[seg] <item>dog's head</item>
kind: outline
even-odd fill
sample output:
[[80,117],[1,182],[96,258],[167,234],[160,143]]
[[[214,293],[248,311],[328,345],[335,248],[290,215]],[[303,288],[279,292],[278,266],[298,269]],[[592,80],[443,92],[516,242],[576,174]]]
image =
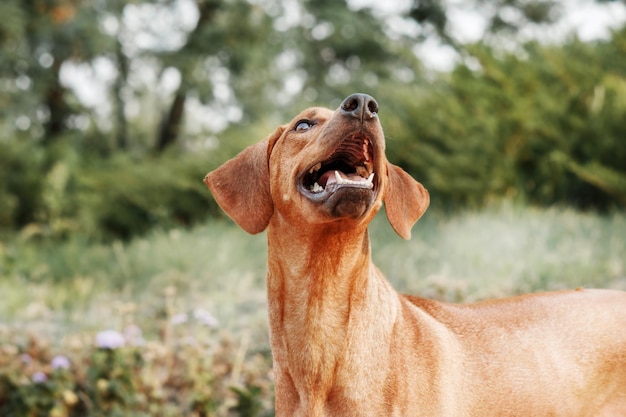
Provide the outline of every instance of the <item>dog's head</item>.
[[235,157],[207,175],[204,180],[219,204],[230,217],[249,233],[258,233],[265,229],[273,216],[277,215],[290,224],[302,227],[340,221],[367,224],[377,212],[384,201],[388,218],[395,231],[405,239],[410,238],[411,228],[428,207],[429,195],[425,188],[400,168],[388,162],[385,155],[385,140],[378,116],[378,105],[373,98],[364,94],[354,94],[345,99],[336,111],[317,107],[304,110],[289,123],[280,127],[264,140],[247,148]]

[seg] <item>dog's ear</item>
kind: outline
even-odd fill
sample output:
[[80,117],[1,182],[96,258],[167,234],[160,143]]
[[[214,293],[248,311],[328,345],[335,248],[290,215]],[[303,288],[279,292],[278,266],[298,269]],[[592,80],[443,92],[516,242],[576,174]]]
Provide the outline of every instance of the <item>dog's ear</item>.
[[384,198],[385,208],[388,219],[391,225],[398,235],[407,240],[411,238],[411,228],[426,210],[429,204],[429,193],[420,183],[415,180],[407,173],[399,167],[387,162],[387,183]]
[[204,180],[220,207],[242,228],[249,233],[254,234],[262,232],[267,226],[274,210],[273,204],[270,193],[268,159],[274,143],[284,129],[280,128],[271,135],[260,142],[248,147],[218,168],[207,174]]

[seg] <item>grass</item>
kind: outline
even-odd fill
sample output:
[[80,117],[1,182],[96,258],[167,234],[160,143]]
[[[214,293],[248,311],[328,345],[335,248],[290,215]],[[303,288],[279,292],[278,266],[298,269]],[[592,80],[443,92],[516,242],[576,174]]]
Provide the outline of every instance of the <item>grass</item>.
[[264,299],[263,285],[264,273],[264,240],[262,236],[248,237],[230,224],[212,222],[191,230],[173,230],[166,232],[155,232],[146,237],[123,243],[118,241],[108,245],[87,245],[78,238],[59,245],[52,243],[35,244],[17,241],[5,244],[4,251],[8,266],[0,283],[0,292],[6,295],[6,302],[0,306],[0,314],[13,320],[28,321],[59,317],[72,324],[74,314],[78,314],[80,323],[89,327],[115,324],[117,310],[128,309],[127,303],[135,304],[138,310],[153,310],[167,298],[173,298],[174,307],[181,310],[190,310],[200,306],[221,312],[221,319],[226,322],[236,321],[238,311],[247,311],[246,304]]
[[[36,242],[19,236],[0,244],[0,349],[0,376],[3,371],[3,363],[12,363],[35,343],[46,347],[38,350],[38,368],[50,373],[48,362],[51,356],[77,350],[76,368],[93,369],[93,336],[104,329],[123,331],[130,326],[138,327],[151,348],[185,358],[183,369],[196,369],[185,389],[163,383],[162,389],[175,396],[189,391],[197,398],[197,360],[206,355],[215,359],[207,369],[216,369],[213,396],[231,406],[212,406],[210,415],[258,415],[271,409],[271,383],[264,283],[266,250],[265,235],[249,236],[229,222],[213,220],[191,230],[156,231],[147,236],[127,242],[91,245],[76,237],[64,243]],[[537,209],[503,204],[480,211],[468,211],[452,216],[429,211],[413,230],[413,239],[407,242],[395,235],[381,213],[370,228],[374,261],[398,290],[444,300],[464,302],[528,292],[580,287],[626,288],[626,213],[615,213],[604,216],[565,209]],[[153,389],[136,380],[133,385],[148,403],[154,402]],[[202,349],[186,352],[182,340],[200,340]],[[178,371],[171,361],[155,370],[169,375]],[[6,372],[18,379],[20,373],[33,373],[37,367]],[[85,378],[70,390],[86,395],[81,386],[90,386]],[[194,415],[189,394],[185,415]],[[240,411],[248,401],[257,413]],[[255,395],[263,399],[263,407],[255,402]],[[239,387],[240,392],[229,390],[230,386]],[[179,397],[173,404],[185,403]]]
[[476,212],[468,211],[449,218],[433,212],[414,228],[415,239],[408,244],[400,242],[387,243],[387,239],[391,240],[393,232],[379,223],[375,224],[374,236],[381,234],[380,242],[374,242],[374,257],[376,262],[398,289],[448,301],[469,302],[487,298],[507,296],[527,292],[582,287],[626,288],[626,216],[619,214],[602,216],[565,209],[544,209],[522,208],[510,205],[502,205]]
[[[89,245],[77,238],[64,243],[36,243],[17,239],[1,244],[0,249],[4,266],[0,270],[0,317],[5,324],[35,325],[89,329],[118,326],[122,316],[132,313],[139,320],[158,316],[167,301],[174,314],[201,308],[211,311],[225,328],[237,331],[265,327],[265,268],[266,248],[265,235],[249,236],[228,221],[210,221],[191,230],[158,231],[126,243],[118,241],[108,245]],[[414,227],[412,240],[406,242],[394,234],[381,212],[370,228],[374,261],[398,290],[451,301],[468,301],[534,291],[579,287],[626,287],[626,215],[616,213],[605,216],[582,213],[567,209],[537,209],[503,205],[479,211],[467,211],[451,217],[435,212],[428,212]]]

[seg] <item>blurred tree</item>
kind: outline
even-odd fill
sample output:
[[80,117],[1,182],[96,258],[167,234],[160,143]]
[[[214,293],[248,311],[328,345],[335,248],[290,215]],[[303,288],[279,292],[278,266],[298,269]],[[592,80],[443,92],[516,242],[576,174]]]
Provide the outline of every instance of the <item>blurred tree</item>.
[[0,209],[3,225],[25,225],[43,216],[45,201],[47,175],[55,169],[59,172],[67,167],[54,166],[58,157],[59,140],[76,128],[72,123],[72,116],[85,112],[84,106],[65,87],[62,80],[62,69],[65,64],[87,62],[104,49],[105,38],[93,29],[97,24],[96,10],[80,0],[54,1],[50,0],[32,1],[7,0],[0,3],[0,106],[1,110],[0,117],[0,151],[2,155],[3,184],[0,188],[0,199],[6,200]]
[[125,29],[123,19],[119,18],[123,15],[124,6],[127,2],[124,0],[113,0],[108,3],[107,13],[117,22],[111,35],[114,45],[114,53],[112,57],[118,72],[117,76],[113,85],[112,97],[114,102],[115,120],[115,145],[118,150],[127,150],[129,146],[128,130],[128,121],[126,115],[124,93],[128,83],[130,60],[124,50],[124,46],[122,40],[125,35]]
[[[462,4],[462,8],[469,10],[479,10],[486,22],[485,33],[486,39],[497,40],[508,35],[514,35],[519,31],[530,26],[546,25],[555,23],[562,15],[563,3],[551,0],[473,0]],[[454,28],[450,24],[450,9],[461,6],[444,0],[413,0],[407,15],[423,27],[420,31],[420,41],[435,33],[445,43],[459,49],[464,49],[454,35]]]
[[238,105],[243,106],[248,114],[253,114],[264,107],[265,93],[259,89],[281,79],[279,73],[272,79],[268,73],[280,49],[273,31],[271,18],[261,7],[242,0],[198,0],[196,4],[199,12],[199,16],[195,28],[188,34],[186,42],[180,49],[158,54],[165,67],[177,68],[181,76],[181,82],[161,123],[156,147],[157,151],[162,151],[175,142],[180,133],[187,98],[191,95],[205,105],[213,103],[222,108]]
[[188,36],[185,45],[177,50],[159,54],[164,66],[176,68],[181,73],[181,82],[162,121],[156,147],[160,152],[174,142],[179,133],[186,99],[190,94],[205,104],[220,104],[222,108],[239,107],[243,114],[242,125],[278,113],[282,119],[291,115],[293,106],[310,105],[312,101],[329,103],[356,89],[378,90],[378,80],[393,77],[399,70],[413,75],[419,66],[417,58],[411,53],[409,39],[390,39],[386,34],[383,21],[374,17],[370,9],[355,10],[345,1],[305,1],[296,3],[266,2],[262,7],[242,0],[229,1],[197,1],[200,16],[195,28]]
[[[349,93],[361,90],[379,99],[391,157],[423,181],[447,205],[484,203],[488,199],[506,196],[542,203],[573,202],[581,207],[606,207],[624,199],[624,123],[626,116],[626,28],[615,32],[610,41],[582,42],[573,38],[558,46],[523,41],[527,30],[560,20],[561,2],[533,0],[473,0],[462,5],[442,0],[414,0],[406,10],[386,12],[378,5],[357,8],[350,0],[36,0],[4,0],[0,2],[0,169],[0,225],[24,226],[30,222],[74,224],[90,223],[124,237],[173,217],[187,225],[202,211],[188,207],[203,200],[202,174],[204,162],[210,167],[268,132],[302,108],[312,104],[335,106]],[[453,71],[441,74],[424,71],[414,51],[418,43],[435,37],[455,48],[462,58]],[[484,39],[467,45],[456,37],[452,6],[479,10],[487,21]],[[189,164],[173,163],[181,154],[211,148]],[[98,89],[100,101],[89,103],[80,94]]]
[[[626,118],[626,77],[621,65],[611,57],[623,56],[624,34],[624,30],[613,33],[612,40],[586,44],[574,38],[562,46],[543,46],[535,42],[523,44],[523,49],[508,53],[480,44],[470,45],[467,50],[478,60],[470,65],[460,63],[448,78],[443,78],[415,103],[415,92],[398,92],[398,98],[408,105],[400,120],[392,118],[388,132],[398,145],[389,148],[392,157],[425,181],[441,199],[454,204],[482,204],[485,200],[507,196],[544,204],[559,202],[585,207],[609,207],[616,202],[624,200],[624,187],[626,152],[623,122]],[[417,141],[411,134],[403,133],[401,128],[417,133]]]
[[2,60],[0,76],[6,88],[0,89],[0,100],[11,103],[8,118],[14,120],[17,125],[12,127],[5,125],[11,132],[16,129],[24,131],[28,130],[46,145],[51,144],[68,129],[68,119],[80,106],[79,102],[68,97],[68,92],[61,79],[61,70],[64,64],[70,62],[88,62],[104,49],[106,40],[94,27],[98,27],[97,10],[81,0],[21,2],[16,0],[6,0],[0,7],[0,12],[5,17],[0,23],[0,44],[2,52]]
[[222,2],[218,0],[198,0],[196,4],[199,12],[199,16],[195,27],[187,37],[187,41],[183,47],[171,54],[175,57],[179,64],[173,64],[181,73],[181,83],[174,95],[173,101],[161,124],[156,145],[157,151],[162,151],[175,141],[180,131],[188,91],[193,85],[191,78],[194,68],[202,63],[206,55],[213,55],[219,51],[219,43],[207,36]]
[[[302,2],[304,17],[299,25],[292,29],[291,43],[288,50],[296,57],[302,78],[302,90],[311,92],[316,100],[337,105],[336,101],[355,91],[364,90],[375,92],[380,80],[390,78],[394,70],[404,65],[407,55],[398,52],[408,43],[403,44],[400,38],[390,39],[385,32],[384,22],[374,17],[372,9],[365,8],[354,10],[345,0],[337,1],[329,1],[307,0]],[[410,59],[410,71],[415,70],[417,59]]]

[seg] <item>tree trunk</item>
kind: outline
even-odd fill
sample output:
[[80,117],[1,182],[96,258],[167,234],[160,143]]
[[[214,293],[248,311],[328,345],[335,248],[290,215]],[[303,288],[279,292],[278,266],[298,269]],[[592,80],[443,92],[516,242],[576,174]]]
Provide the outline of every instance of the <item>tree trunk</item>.
[[114,86],[114,96],[116,116],[116,144],[117,149],[124,150],[128,148],[128,126],[124,108],[124,101],[122,95],[122,91],[127,82],[128,66],[128,59],[125,55],[122,49],[122,45],[119,39],[119,32],[116,41],[116,56],[119,74]]
[[[181,75],[181,84],[176,94],[168,112],[164,115],[164,119],[160,126],[159,132],[155,149],[157,152],[161,152],[172,144],[176,142],[182,123],[187,92],[188,85],[187,83],[188,71],[179,67]],[[201,37],[201,30],[212,20],[215,13],[221,5],[221,1],[217,0],[197,0],[196,2],[199,12],[199,18],[195,27],[189,35],[186,43],[182,48],[180,53],[184,53],[188,51],[193,51],[196,47],[195,43],[207,41]]]
[[184,108],[186,97],[186,92],[180,87],[175,96],[169,111],[165,119],[161,125],[158,139],[156,147],[156,151],[160,153],[176,141],[181,127],[184,112]]
[[60,70],[63,60],[55,58],[54,63],[51,69],[52,73],[52,82],[45,94],[45,104],[49,113],[49,118],[45,125],[45,133],[43,141],[45,146],[52,144],[58,136],[64,132],[65,128],[65,120],[68,114],[68,107],[64,99],[65,89],[60,82]]

